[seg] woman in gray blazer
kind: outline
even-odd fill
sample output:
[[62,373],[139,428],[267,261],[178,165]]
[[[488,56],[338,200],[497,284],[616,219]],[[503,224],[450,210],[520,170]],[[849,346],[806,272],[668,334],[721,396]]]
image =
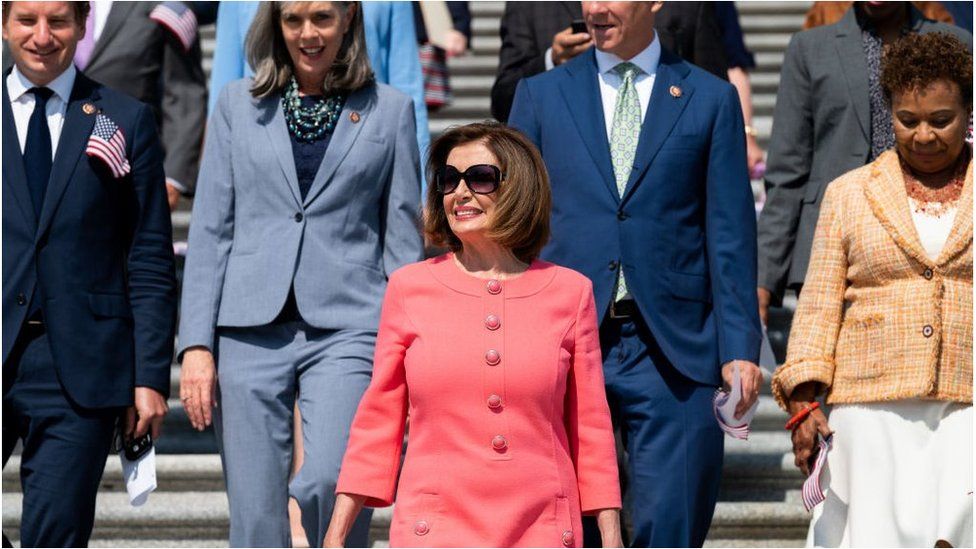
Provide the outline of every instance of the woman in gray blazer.
[[[360,7],[356,2],[262,3],[247,37],[248,60],[256,76],[225,86],[209,124],[190,233],[180,322],[181,396],[193,426],[201,430],[214,421],[221,450],[230,506],[230,541],[232,546],[290,546],[287,506],[289,495],[298,501],[306,534],[313,546],[320,545],[331,514],[336,481],[351,422],[369,380],[380,306],[390,272],[423,258],[417,222],[420,199],[419,160],[412,103],[405,95],[374,81],[366,51]],[[293,445],[292,420],[296,397],[303,421],[304,465],[292,481],[288,481]],[[360,520],[351,544],[365,546],[369,516]]]

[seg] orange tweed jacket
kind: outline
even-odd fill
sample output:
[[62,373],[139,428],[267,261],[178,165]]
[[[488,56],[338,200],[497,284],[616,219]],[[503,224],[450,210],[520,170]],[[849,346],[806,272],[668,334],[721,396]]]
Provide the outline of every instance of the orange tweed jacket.
[[827,390],[827,404],[883,401],[908,398],[973,402],[973,169],[970,161],[954,224],[940,256],[934,261],[925,253],[914,226],[897,154],[890,150],[870,164],[850,172],[832,182],[826,190],[814,238],[811,261],[793,321],[786,362],[776,370],[771,387],[780,406],[797,385],[810,381],[820,382]]

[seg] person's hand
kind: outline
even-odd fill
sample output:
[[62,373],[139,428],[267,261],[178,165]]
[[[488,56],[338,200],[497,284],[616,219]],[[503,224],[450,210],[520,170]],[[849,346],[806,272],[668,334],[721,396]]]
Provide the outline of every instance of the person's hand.
[[619,509],[601,509],[596,513],[596,518],[602,541],[602,547],[609,548],[614,548],[623,547],[620,525]]
[[764,152],[758,143],[755,137],[751,135],[747,135],[747,161],[749,173],[752,174],[756,165],[764,160]]
[[166,184],[167,198],[168,204],[171,211],[175,210],[178,204],[181,194],[179,190],[174,186],[167,182]]
[[344,547],[344,541],[337,539],[330,539],[330,535],[329,537],[328,533],[324,539],[322,547],[329,548],[340,548]]
[[735,419],[741,418],[753,405],[757,401],[763,381],[762,373],[759,366],[749,361],[741,360],[733,360],[722,366],[722,375],[724,387],[726,391],[730,391],[734,373],[735,366],[738,365],[740,369],[740,377],[742,397],[736,407],[734,414]]
[[148,431],[151,435],[154,440],[160,439],[163,419],[168,410],[164,396],[154,389],[147,387],[136,387],[134,395],[134,406],[127,407],[124,423],[124,433],[126,441],[144,436]]
[[552,61],[555,67],[573,58],[588,49],[593,43],[589,33],[573,33],[571,27],[568,27],[554,36],[552,43]]
[[761,287],[757,287],[757,295],[759,307],[759,314],[763,326],[768,326],[768,313],[771,301],[772,301],[772,294],[768,289]]
[[452,29],[445,35],[444,49],[448,57],[457,57],[465,54],[467,50],[468,44],[467,37],[459,31]]
[[216,403],[215,395],[216,381],[216,370],[214,358],[210,350],[203,347],[193,347],[184,352],[180,378],[180,398],[186,411],[192,426],[200,432],[212,424],[212,410]]
[[[809,476],[811,469],[810,465],[818,451],[817,434],[825,438],[833,433],[829,426],[822,408],[818,407],[814,410],[798,425],[794,429],[792,435],[792,441],[795,464],[805,476]],[[788,409],[791,417],[814,402],[816,393],[816,384],[811,382],[802,384],[795,388],[788,401]]]

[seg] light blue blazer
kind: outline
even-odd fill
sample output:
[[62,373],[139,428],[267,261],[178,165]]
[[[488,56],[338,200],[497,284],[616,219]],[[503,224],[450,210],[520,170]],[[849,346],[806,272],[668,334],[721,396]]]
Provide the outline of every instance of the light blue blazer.
[[377,84],[364,87],[348,97],[321,166],[304,201],[301,196],[290,142],[279,95],[259,100],[250,95],[251,78],[230,83],[221,93],[209,125],[192,217],[184,276],[178,352],[197,345],[213,349],[216,327],[252,327],[268,324],[279,314],[293,285],[302,319],[316,328],[376,330],[388,275],[401,266],[421,259],[423,252],[418,226],[420,188],[414,116],[410,98],[386,85]]
[[[426,106],[424,101],[423,82],[411,4],[407,2],[387,2],[371,1],[362,3],[367,51],[377,81],[391,85],[413,99],[415,116],[417,123],[417,140],[422,158],[426,153],[430,140]],[[216,40],[210,86],[209,113],[213,112],[219,93],[225,85],[235,80],[254,75],[247,63],[244,48],[246,35],[260,2],[250,1],[220,2],[216,27]]]

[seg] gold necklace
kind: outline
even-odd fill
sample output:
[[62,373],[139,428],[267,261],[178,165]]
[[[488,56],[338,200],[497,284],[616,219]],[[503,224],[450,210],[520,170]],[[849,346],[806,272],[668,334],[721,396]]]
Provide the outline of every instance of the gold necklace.
[[934,175],[918,175],[913,172],[906,162],[901,159],[901,167],[908,197],[912,200],[915,211],[931,217],[939,218],[955,207],[963,191],[966,168],[968,164],[969,155],[965,147],[953,170]]

